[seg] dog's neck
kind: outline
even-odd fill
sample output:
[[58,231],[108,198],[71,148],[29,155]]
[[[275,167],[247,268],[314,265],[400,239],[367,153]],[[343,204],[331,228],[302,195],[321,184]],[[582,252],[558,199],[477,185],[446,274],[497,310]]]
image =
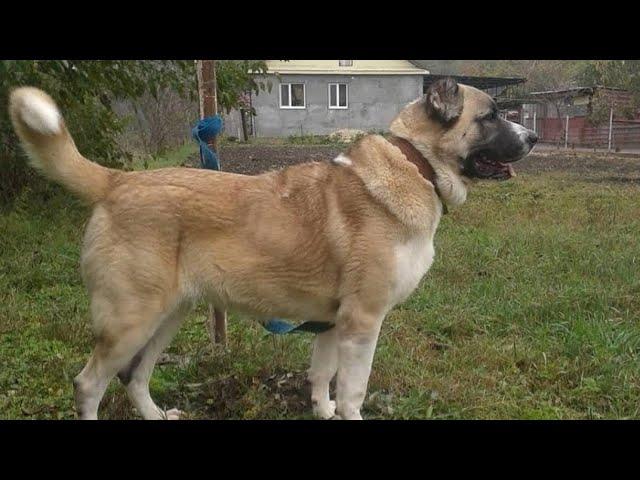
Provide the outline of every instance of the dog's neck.
[[[435,152],[431,146],[435,143],[438,133],[433,125],[428,125],[425,116],[424,97],[411,103],[396,116],[392,122],[389,129],[391,134],[407,141],[416,149],[435,172],[435,181],[431,181],[437,188],[439,196],[443,203],[452,206],[458,206],[466,201],[467,187],[461,176],[454,172],[449,164],[455,161],[447,162],[441,156],[441,152]],[[415,132],[420,132],[417,137]]]
[[428,181],[433,184],[436,193],[441,201],[443,210],[443,214],[447,214],[448,210],[447,205],[442,196],[437,180],[437,174],[430,162],[411,142],[403,138],[393,135],[387,138],[387,140],[394,145],[399,148],[409,162],[413,163],[417,167],[420,174]]

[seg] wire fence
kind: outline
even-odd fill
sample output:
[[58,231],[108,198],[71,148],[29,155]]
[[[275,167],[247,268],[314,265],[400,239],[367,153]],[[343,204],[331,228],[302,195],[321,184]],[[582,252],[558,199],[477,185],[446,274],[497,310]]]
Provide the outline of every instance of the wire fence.
[[532,93],[519,105],[518,114],[520,123],[537,133],[540,143],[562,148],[575,148],[611,151],[634,150],[640,149],[640,111],[637,107],[637,101],[630,92],[620,89],[598,86],[591,87],[578,87],[552,91]]
[[540,143],[554,145],[561,148],[586,148],[602,150],[618,151],[632,149],[640,149],[640,120],[616,120],[612,118],[605,125],[591,125],[585,116],[573,116],[567,115],[563,118],[548,118],[526,117],[522,119],[522,124],[537,133]]

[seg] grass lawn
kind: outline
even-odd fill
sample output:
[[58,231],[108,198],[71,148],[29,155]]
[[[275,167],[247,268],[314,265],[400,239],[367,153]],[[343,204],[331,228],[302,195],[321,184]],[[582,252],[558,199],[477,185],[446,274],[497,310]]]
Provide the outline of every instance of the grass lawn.
[[[478,184],[471,192],[469,201],[443,218],[436,237],[436,257],[433,267],[411,298],[390,313],[383,326],[363,415],[367,418],[404,419],[514,418],[532,419],[639,418],[640,398],[640,245],[640,184],[592,180],[567,173],[553,173],[523,174],[508,182]],[[87,298],[79,276],[79,250],[87,209],[57,187],[44,199],[26,191],[9,209],[0,213],[0,418],[74,418],[72,379],[82,368],[92,348]],[[309,363],[310,335],[272,336],[247,318],[231,314],[227,351],[211,346],[205,328],[206,305],[201,305],[188,319],[152,378],[152,394],[161,406],[186,410],[191,418],[311,418],[304,373]],[[122,387],[114,379],[100,408],[100,418],[136,418]],[[181,152],[157,161],[158,165],[179,164],[183,156],[195,152],[193,145]]]

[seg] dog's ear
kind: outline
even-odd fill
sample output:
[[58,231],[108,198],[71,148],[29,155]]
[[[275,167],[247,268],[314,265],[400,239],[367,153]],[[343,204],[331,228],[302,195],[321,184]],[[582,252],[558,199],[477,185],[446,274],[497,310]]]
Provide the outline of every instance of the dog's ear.
[[426,99],[426,103],[427,113],[444,123],[451,123],[459,117],[463,109],[463,93],[454,79],[448,77],[443,79],[438,80],[429,86],[425,95]]

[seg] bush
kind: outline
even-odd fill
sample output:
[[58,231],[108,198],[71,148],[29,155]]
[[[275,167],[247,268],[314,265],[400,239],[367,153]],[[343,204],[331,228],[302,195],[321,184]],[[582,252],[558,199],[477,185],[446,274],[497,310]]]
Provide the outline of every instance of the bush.
[[80,151],[95,162],[111,167],[122,168],[129,157],[128,153],[113,140],[125,128],[125,122],[114,113],[111,106],[117,98],[138,98],[146,92],[155,95],[164,88],[171,88],[179,92],[193,91],[193,63],[186,61],[101,61],[31,60],[25,61],[1,60],[0,68],[0,159],[3,163],[3,172],[0,176],[0,203],[8,203],[28,184],[35,190],[47,188],[47,183],[27,167],[26,158],[13,131],[6,106],[10,90],[18,86],[26,85],[38,87],[50,94],[61,108],[69,129]]
[[197,122],[199,115],[197,102],[186,99],[173,90],[164,88],[156,98],[148,93],[136,99],[120,100],[114,103],[114,110],[124,124],[123,130],[117,137],[117,141],[122,150],[154,156],[162,155],[168,150],[174,149],[189,141],[193,141],[191,137],[191,127]]

